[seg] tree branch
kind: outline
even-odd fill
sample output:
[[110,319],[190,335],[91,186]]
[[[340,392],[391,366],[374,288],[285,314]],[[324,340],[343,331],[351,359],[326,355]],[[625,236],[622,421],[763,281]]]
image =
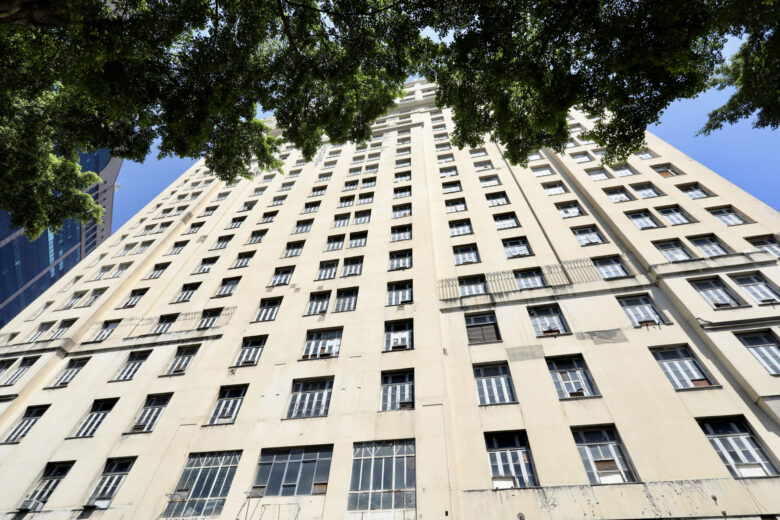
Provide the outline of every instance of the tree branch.
[[296,43],[289,26],[287,16],[285,12],[282,4],[282,0],[276,0],[277,6],[279,9],[281,19],[284,32],[291,46],[299,56],[303,56],[297,47]]
[[331,16],[338,16],[342,17],[355,16],[370,16],[390,9],[404,3],[404,0],[399,0],[387,6],[363,13],[355,12],[343,12],[335,11],[313,7],[295,2],[290,0],[283,0],[288,4],[297,7],[317,11],[317,12]]

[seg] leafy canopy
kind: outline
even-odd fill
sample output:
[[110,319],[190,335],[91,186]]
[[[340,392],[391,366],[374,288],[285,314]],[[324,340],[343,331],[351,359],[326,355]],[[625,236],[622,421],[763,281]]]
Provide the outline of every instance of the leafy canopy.
[[[261,169],[276,168],[279,141],[256,115],[258,110],[272,111],[283,136],[311,159],[325,134],[334,142],[367,140],[372,122],[390,109],[409,75],[423,74],[440,85],[436,103],[454,108],[456,146],[477,145],[487,136],[505,145],[509,160],[524,163],[528,154],[544,146],[561,151],[568,138],[566,115],[574,105],[594,114],[607,114],[588,135],[607,148],[607,162],[623,157],[642,146],[645,130],[674,99],[694,96],[713,84],[737,89],[727,104],[713,112],[704,133],[757,112],[756,125],[776,127],[780,123],[778,15],[776,0],[534,0],[451,0],[447,2],[405,0],[0,0],[0,205],[32,238],[72,217],[84,222],[99,219],[103,210],[82,191],[97,179],[93,173],[80,171],[77,152],[108,148],[117,156],[141,162],[157,139],[161,156],[204,157],[207,167],[224,180],[247,175],[253,158]],[[731,63],[725,64],[720,52],[728,35],[745,35],[746,41]],[[421,35],[438,34],[437,41]]]

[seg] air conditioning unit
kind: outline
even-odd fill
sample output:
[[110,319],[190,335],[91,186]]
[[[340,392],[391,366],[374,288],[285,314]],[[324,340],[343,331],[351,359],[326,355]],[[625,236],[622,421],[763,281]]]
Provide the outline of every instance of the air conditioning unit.
[[41,509],[44,503],[35,499],[25,499],[21,504],[18,509],[21,512],[37,511]]

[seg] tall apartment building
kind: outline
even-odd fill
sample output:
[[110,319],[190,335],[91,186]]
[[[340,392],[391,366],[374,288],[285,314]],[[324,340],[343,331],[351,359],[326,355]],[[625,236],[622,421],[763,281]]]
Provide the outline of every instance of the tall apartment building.
[[74,220],[66,220],[59,232],[53,233],[48,230],[38,239],[31,241],[23,233],[23,229],[11,226],[9,213],[0,210],[0,328],[6,324],[35,300],[108,237],[111,233],[113,199],[117,176],[123,160],[119,158],[112,158],[108,150],[103,149],[95,152],[81,154],[80,161],[82,168],[98,172],[102,182],[89,186],[88,193],[106,209],[102,224],[92,222],[85,226]]
[[[0,331],[0,507],[7,519],[42,510],[50,520],[78,518],[124,519],[195,518],[298,520],[566,519],[733,518],[765,520],[780,516],[780,346],[778,213],[649,133],[648,148],[616,166],[601,166],[598,146],[574,137],[562,156],[541,149],[526,167],[508,165],[495,143],[464,151],[450,147],[451,114],[432,105],[435,86],[418,80],[393,112],[375,124],[373,140],[363,145],[324,145],[311,163],[289,146],[283,151],[284,175],[266,173],[225,186],[198,163],[39,299],[35,313],[22,314]],[[573,113],[570,121],[574,135],[594,123],[584,113]]]

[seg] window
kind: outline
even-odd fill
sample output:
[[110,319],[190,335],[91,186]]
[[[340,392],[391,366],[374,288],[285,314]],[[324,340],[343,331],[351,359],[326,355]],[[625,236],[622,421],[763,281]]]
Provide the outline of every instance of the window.
[[124,247],[116,256],[125,256],[131,252],[135,247],[138,243],[133,243],[129,244],[126,244]]
[[488,343],[501,341],[501,336],[497,325],[497,321],[494,312],[466,315],[465,320],[468,342],[469,345]]
[[358,196],[358,202],[357,200],[358,205],[360,205],[369,204],[373,202],[374,195],[372,191],[368,193],[363,193]]
[[246,217],[236,217],[232,219],[230,223],[227,227],[227,229],[234,229],[240,227],[243,223],[245,221]]
[[367,232],[358,232],[350,233],[350,238],[348,246],[349,248],[353,248],[362,247],[366,246],[367,240]]
[[310,293],[310,299],[307,308],[306,315],[310,315],[325,314],[329,303],[330,291],[325,291],[321,292],[316,292]]
[[110,320],[104,321],[101,328],[93,339],[93,341],[97,342],[102,341],[108,338],[117,327],[121,320]]
[[480,261],[478,249],[476,244],[466,244],[468,245],[454,246],[453,250],[455,261],[455,265],[460,265],[472,263],[477,263]]
[[454,181],[442,183],[443,194],[446,194],[458,192],[462,191],[462,187],[460,181]]
[[[342,277],[355,276],[362,274],[363,258],[362,256],[358,257],[346,258],[344,261]],[[335,274],[335,268],[334,270],[334,276]]]
[[209,425],[228,424],[234,424],[247,391],[248,385],[238,385],[236,386],[221,386],[216,404],[208,423]]
[[691,259],[691,257],[679,240],[671,240],[670,241],[658,242],[655,243],[656,248],[663,254],[667,261],[673,262]]
[[123,263],[118,266],[116,270],[111,277],[112,278],[118,278],[130,267],[131,263]]
[[642,295],[643,296],[626,297],[618,298],[618,301],[634,327],[665,324],[665,320],[648,296]]
[[577,201],[573,201],[571,202],[555,204],[562,218],[569,218],[579,216],[581,216],[585,214]]
[[354,311],[356,308],[358,293],[358,288],[349,288],[347,289],[341,289],[337,290],[334,312],[343,312]]
[[405,370],[401,371],[383,372],[381,375],[381,396],[380,411],[391,411],[414,408],[414,374],[412,370]]
[[167,370],[165,375],[180,375],[185,373],[191,362],[198,350],[197,345],[192,347],[179,347]]
[[759,304],[775,303],[780,302],[780,296],[775,288],[771,286],[769,282],[760,274],[751,274],[747,275],[733,276],[734,281],[747,292]]
[[74,463],[72,462],[49,462],[46,466],[40,479],[33,490],[27,496],[20,506],[19,510],[40,511],[47,502],[60,483],[68,473]]
[[318,274],[316,280],[322,280],[331,279],[335,278],[338,265],[338,261],[336,260],[334,261],[324,261],[320,262],[319,267]]
[[[683,175],[682,173],[676,169],[676,168],[669,164],[653,166],[652,165],[652,169],[656,171],[662,177],[666,178]],[[649,157],[641,157],[644,158],[651,158]]]
[[222,249],[226,248],[230,241],[233,237],[232,235],[228,236],[225,236],[219,237],[217,242],[214,246],[213,249]]
[[653,349],[652,353],[662,370],[675,389],[679,389],[699,387],[710,387],[712,383],[703,370],[700,365],[691,352],[686,346],[673,347],[657,349]]
[[770,236],[771,237],[763,237],[748,239],[751,244],[758,249],[764,251],[771,253],[780,258],[780,243],[775,238]]
[[289,266],[287,267],[279,267],[275,269],[273,278],[272,278],[270,286],[274,286],[287,285],[289,284],[294,270],[294,266]]
[[401,350],[410,350],[414,348],[413,320],[401,320],[399,321],[385,322],[384,349],[385,352]]
[[153,334],[164,334],[170,331],[173,324],[178,319],[178,314],[170,314],[161,316],[160,317],[152,333]]
[[198,324],[196,328],[199,330],[209,329],[215,327],[219,317],[220,317],[222,311],[222,307],[217,309],[207,309],[202,312],[201,317]]
[[643,149],[634,153],[634,155],[640,159],[647,160],[647,159],[651,159],[655,157],[657,157],[658,156],[648,149]]
[[478,149],[470,150],[470,156],[473,158],[485,156],[487,155],[487,152],[485,148],[480,148]]
[[587,246],[593,244],[598,244],[605,243],[605,240],[596,226],[586,226],[588,227],[574,228],[572,230],[578,242],[582,246]]
[[685,214],[679,206],[672,206],[674,207],[661,208],[657,210],[666,220],[670,225],[678,225],[690,223],[691,219]]
[[744,419],[740,418],[711,419],[700,421],[700,425],[705,433],[711,444],[734,478],[773,476],[778,474],[777,468],[766,454],[761,444]]
[[529,307],[528,311],[536,337],[553,336],[570,332],[558,304],[544,306],[534,307]]
[[[145,252],[151,245],[154,241],[143,241],[140,245],[134,254],[141,254]],[[177,245],[181,244],[181,249],[187,244],[187,240],[183,242],[178,242],[174,244],[174,250]],[[168,253],[171,254],[179,254],[178,253]]]
[[687,185],[678,187],[684,193],[690,198],[696,200],[694,199],[705,198],[712,196],[701,185],[697,183]]
[[591,156],[589,154],[585,153],[575,153],[577,154],[572,154],[571,157],[576,163],[584,163],[589,162],[593,160]]
[[92,506],[98,509],[106,509],[114,497],[127,476],[135,461],[134,458],[108,459],[103,472],[93,492],[87,502],[87,505]]
[[311,202],[305,203],[303,213],[307,214],[317,212],[321,204],[320,201],[314,201],[316,202]]
[[89,412],[84,418],[72,437],[80,438],[93,436],[108,414],[112,410],[118,399],[103,399],[101,400],[95,400]]
[[658,223],[647,210],[629,213],[625,214],[634,224],[637,228],[641,230],[655,228],[659,227]]
[[724,207],[726,208],[709,209],[708,211],[725,225],[730,226],[745,224],[746,220],[731,207]]
[[653,184],[649,183],[645,183],[643,184],[639,184],[631,186],[640,198],[645,199],[653,198],[661,196],[661,194]]
[[[101,295],[105,293],[106,289],[103,288],[93,290],[80,307],[88,307],[92,305]],[[169,264],[158,264],[155,269],[149,277],[150,278],[155,278],[160,275],[153,276],[157,270],[158,266],[161,267],[159,273],[161,274],[168,265]]]
[[496,225],[497,230],[507,229],[521,226],[514,212],[509,213],[497,214],[493,215],[493,218]]
[[473,230],[469,219],[463,219],[465,220],[451,221],[449,223],[450,235],[451,237],[472,234]]
[[183,285],[181,290],[173,302],[176,303],[188,302],[192,297],[200,285],[200,282],[195,283],[191,283]]
[[555,195],[567,193],[568,191],[565,186],[562,182],[554,182],[550,183],[543,184],[543,188],[546,194],[550,196]]
[[255,253],[254,251],[239,253],[234,264],[231,268],[243,268],[248,266]]
[[592,169],[586,170],[586,174],[594,181],[598,181],[605,180],[611,178],[605,170],[601,168]]
[[437,162],[441,164],[442,163],[454,162],[454,156],[451,154],[443,154],[437,156]]
[[302,359],[318,359],[338,356],[340,348],[342,335],[342,328],[333,329],[314,331],[308,331],[304,348]]
[[332,445],[326,446],[313,446],[279,449],[262,449],[258,469],[253,485],[253,490],[264,496],[285,496],[318,495],[326,493],[332,454]]
[[293,231],[294,234],[303,233],[309,232],[312,228],[313,220],[300,220],[302,221],[297,221],[296,226]]
[[202,228],[203,224],[203,222],[196,222],[190,225],[190,228],[183,234],[192,234],[196,233]]
[[533,269],[519,270],[514,272],[515,281],[519,290],[543,287],[547,286],[545,278],[540,268],[535,268]]
[[218,517],[221,513],[240,459],[241,451],[225,451],[221,452],[198,453],[190,454],[188,460],[177,484],[175,492],[169,495],[171,499],[162,515],[163,518]]
[[393,198],[399,198],[410,197],[412,192],[412,190],[410,186],[404,186],[406,187],[395,188],[393,192]]
[[278,211],[271,211],[263,214],[261,219],[261,223],[272,223],[278,213]]
[[391,251],[389,254],[389,271],[408,269],[412,267],[412,250],[403,250],[401,251]]
[[[219,194],[215,200],[217,201],[221,201],[226,199],[228,195],[228,193],[224,192]],[[272,179],[268,179],[264,181],[267,182],[268,182]]]
[[547,365],[553,380],[559,399],[568,399],[580,397],[598,396],[598,393],[582,356],[570,356],[572,357],[551,358],[547,360]]
[[624,202],[632,200],[632,199],[623,187],[617,187],[619,188],[604,189],[605,192],[612,202],[617,203]]
[[452,148],[451,144],[448,142],[443,142],[445,143],[440,143],[435,145],[435,148],[436,152],[440,152],[444,151],[449,150]]
[[261,243],[267,232],[264,228],[263,230],[256,230],[252,232],[248,241],[248,244],[252,244]]
[[85,291],[80,291],[74,293],[68,301],[63,305],[62,310],[66,310],[74,307],[81,299],[86,293]]
[[271,207],[278,206],[282,205],[286,199],[286,195],[281,195],[283,196],[277,196],[273,198],[271,203],[270,205]]
[[130,353],[125,363],[115,378],[116,381],[128,381],[133,379],[143,364],[148,358],[151,352],[152,351],[138,351]]
[[413,302],[413,288],[412,281],[403,281],[399,282],[391,282],[387,284],[387,306],[400,305]]
[[94,281],[103,279],[113,268],[113,264],[109,266],[104,266],[100,268],[100,269],[92,279]]
[[361,188],[374,187],[376,186],[376,177],[372,177],[370,178],[366,178],[362,180],[362,183]]
[[742,343],[759,362],[765,368],[773,375],[780,375],[780,343],[772,332],[766,331],[738,334],[737,337]]
[[445,132],[443,133],[434,134],[434,141],[437,141],[444,140],[448,139],[448,134]]
[[592,260],[601,278],[605,280],[610,279],[625,277],[629,276],[629,274],[619,257],[615,256],[616,257],[609,257],[594,259]]
[[318,186],[313,188],[310,195],[311,197],[322,196],[325,194],[326,190],[326,186]]
[[707,257],[714,257],[729,254],[724,247],[714,235],[708,235],[700,237],[690,238],[691,242]]
[[339,250],[343,248],[345,235],[337,235],[328,237],[325,250],[328,251]]
[[377,442],[355,443],[353,449],[352,473],[347,507],[348,511],[389,510],[414,509],[416,505],[415,468],[415,445],[413,440],[398,440]]
[[348,196],[346,197],[341,197],[340,200],[338,208],[339,207],[348,207],[353,205],[354,203],[354,196]]
[[451,213],[455,212],[466,211],[467,207],[466,204],[465,199],[459,198],[461,199],[453,199],[445,201],[445,208],[447,213]]
[[38,356],[33,357],[27,357],[22,359],[16,369],[9,374],[5,379],[0,386],[9,386],[13,385],[18,382],[29,369],[35,362],[38,358]]
[[241,278],[239,276],[234,278],[229,278],[223,279],[221,284],[216,294],[217,297],[229,296],[233,294]]
[[364,162],[365,158],[364,154],[359,156],[354,156],[352,160],[352,162],[353,164],[360,163]]
[[591,484],[616,484],[637,481],[633,469],[615,429],[610,427],[601,429],[573,429],[574,438]]
[[263,195],[266,190],[266,188],[264,187],[256,187],[253,192],[252,196],[259,196]]
[[371,219],[371,213],[370,209],[365,211],[359,211],[355,212],[354,224],[357,225],[369,223]]
[[[292,182],[285,182],[280,185],[279,192],[290,191],[295,183],[295,181],[290,181]],[[246,211],[246,206],[250,203],[245,203],[245,209]]]
[[545,165],[543,166],[535,167],[531,169],[532,174],[536,177],[542,177],[551,175],[554,173],[550,166]]
[[400,205],[396,205],[392,207],[393,212],[392,214],[392,218],[401,218],[413,215],[412,214],[412,204],[402,204]]
[[391,242],[406,240],[411,240],[412,236],[412,227],[409,223],[409,225],[395,226],[391,227]]
[[458,174],[458,172],[457,167],[453,166],[449,167],[439,168],[440,176],[442,178],[459,175]]
[[508,365],[504,362],[499,364],[483,365],[474,366],[473,369],[477,387],[478,400],[480,405],[490,405],[512,403],[517,402]]
[[509,200],[505,192],[500,192],[496,193],[486,194],[486,198],[489,207],[491,207],[509,204]]
[[39,325],[35,332],[32,334],[28,340],[29,343],[35,342],[39,340],[54,324],[54,322],[47,322]]
[[394,178],[394,182],[398,183],[399,182],[406,182],[411,181],[412,177],[411,171],[404,171],[406,172],[401,172],[395,173]]
[[623,177],[632,176],[637,174],[628,164],[621,165],[611,166],[612,171],[614,172],[617,177]]
[[351,191],[357,189],[358,185],[358,181],[356,179],[355,181],[351,181],[345,182],[343,189],[343,191]]
[[507,258],[514,258],[526,256],[530,256],[533,254],[526,237],[515,237],[513,238],[503,239],[502,242]]
[[290,419],[312,417],[322,417],[327,416],[331,397],[333,382],[333,378],[321,379],[297,381],[293,381],[292,394],[286,418]]
[[284,258],[299,256],[302,252],[303,247],[304,245],[304,241],[297,241],[295,242],[291,242],[287,243],[285,251],[283,255]]
[[475,162],[474,167],[476,171],[481,171],[490,170],[494,168],[493,164],[490,160],[486,160],[486,161]]
[[727,308],[740,306],[740,302],[733,296],[719,278],[712,278],[708,279],[702,279],[689,282],[705,300],[714,308]]
[[186,245],[187,245],[188,241],[182,241],[180,242],[176,242],[168,253],[170,255],[175,255],[180,254]]
[[349,220],[350,216],[349,212],[344,214],[334,215],[334,220],[333,227],[345,227],[349,225]]
[[522,488],[538,486],[538,481],[535,474],[535,470],[526,434],[522,431],[507,431],[509,432],[485,433],[485,441],[490,464],[493,484],[494,489]]
[[49,407],[49,405],[40,405],[38,406],[28,406],[26,409],[24,414],[11,429],[3,441],[5,443],[18,443],[29,433],[32,428],[43,415]]

